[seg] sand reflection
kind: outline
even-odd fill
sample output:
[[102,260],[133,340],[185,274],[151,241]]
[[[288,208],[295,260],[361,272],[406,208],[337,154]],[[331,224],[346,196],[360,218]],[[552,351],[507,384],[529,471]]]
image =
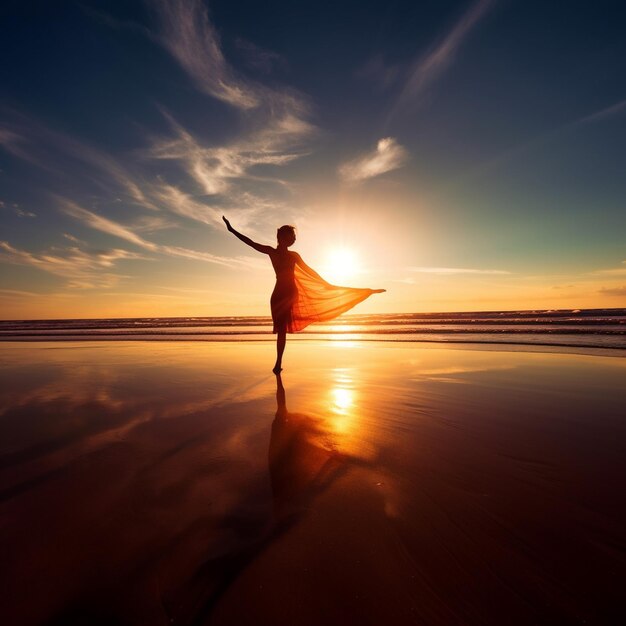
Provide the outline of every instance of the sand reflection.
[[613,623],[605,617],[623,606],[624,562],[614,546],[624,545],[625,511],[618,494],[625,475],[624,374],[626,359],[391,344],[303,342],[289,354],[294,363],[284,380],[266,372],[270,344],[131,343],[4,346],[0,361],[0,577],[4,580],[3,623],[28,625],[105,623],[271,625],[457,623],[461,614],[472,624],[517,623]]
[[275,513],[279,517],[296,513],[307,500],[326,487],[340,474],[343,460],[337,449],[335,435],[329,427],[330,421],[291,411],[287,407],[286,394],[281,375],[276,375],[276,394],[277,408],[275,418],[272,424],[269,452],[269,464]]

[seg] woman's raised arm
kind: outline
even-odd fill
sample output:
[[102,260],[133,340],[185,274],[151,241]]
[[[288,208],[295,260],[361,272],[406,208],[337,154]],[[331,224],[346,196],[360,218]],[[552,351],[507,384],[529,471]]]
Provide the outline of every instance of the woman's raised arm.
[[240,240],[257,251],[265,254],[269,254],[273,250],[272,246],[260,244],[255,242],[248,237],[240,233],[233,228],[227,218],[223,215],[223,219],[229,232],[233,233]]

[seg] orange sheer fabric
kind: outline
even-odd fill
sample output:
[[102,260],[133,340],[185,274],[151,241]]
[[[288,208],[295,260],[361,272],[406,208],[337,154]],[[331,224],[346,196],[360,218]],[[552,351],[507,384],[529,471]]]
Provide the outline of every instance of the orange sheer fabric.
[[289,333],[300,331],[311,323],[331,320],[352,308],[374,293],[382,291],[363,288],[352,288],[332,285],[296,264],[293,274],[295,289],[280,289],[283,293],[279,294],[277,288],[272,297],[272,312],[275,334],[283,324]]

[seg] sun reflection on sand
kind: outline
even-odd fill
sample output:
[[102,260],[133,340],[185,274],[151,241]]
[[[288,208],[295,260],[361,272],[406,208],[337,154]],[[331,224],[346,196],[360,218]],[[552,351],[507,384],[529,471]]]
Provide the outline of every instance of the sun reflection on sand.
[[331,412],[333,415],[331,419],[333,429],[340,434],[345,434],[352,429],[354,418],[351,413],[351,409],[354,403],[354,391],[349,389],[340,387],[331,389]]
[[364,460],[374,458],[376,451],[369,438],[372,425],[366,419],[361,402],[371,400],[362,395],[363,388],[360,383],[360,379],[357,369],[343,367],[334,369],[331,374],[329,387],[325,397],[325,407],[324,405],[326,427],[329,434],[333,439],[337,450],[351,458]]
[[330,394],[330,420],[333,429],[336,433],[344,435],[353,430],[355,418],[354,410],[356,397],[354,387],[354,379],[349,369],[345,368],[336,368],[333,372],[333,382],[334,386],[329,390]]
[[341,415],[347,414],[349,409],[354,403],[352,390],[338,387],[331,390],[332,395],[334,399],[332,410]]

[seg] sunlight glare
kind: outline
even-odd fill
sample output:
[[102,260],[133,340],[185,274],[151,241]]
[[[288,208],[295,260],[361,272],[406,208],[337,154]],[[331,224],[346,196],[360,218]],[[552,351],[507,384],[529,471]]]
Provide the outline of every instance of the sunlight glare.
[[345,414],[353,404],[353,392],[346,388],[335,388],[332,390],[333,400],[333,411],[340,414]]
[[325,277],[332,283],[340,284],[343,281],[354,278],[359,273],[359,260],[353,250],[346,248],[336,248],[328,251],[326,262]]
[[331,390],[331,411],[334,415],[332,420],[333,430],[338,434],[346,435],[353,427],[354,416],[350,413],[354,403],[354,395],[352,390],[344,387],[336,387]]

